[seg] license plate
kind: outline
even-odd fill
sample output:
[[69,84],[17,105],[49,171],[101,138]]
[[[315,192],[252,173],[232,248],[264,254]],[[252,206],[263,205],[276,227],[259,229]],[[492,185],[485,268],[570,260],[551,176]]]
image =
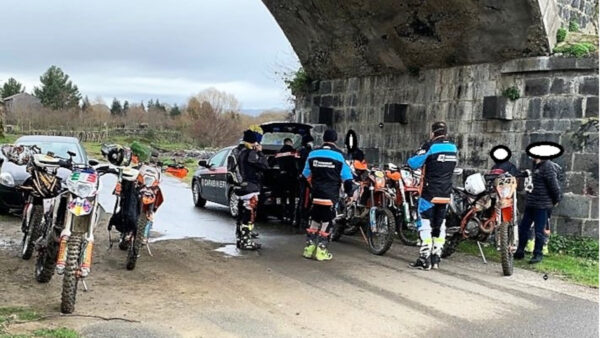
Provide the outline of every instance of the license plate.
[[78,216],[86,215],[90,214],[92,210],[92,206],[88,200],[84,198],[76,198],[71,201],[68,206],[68,209],[73,215]]

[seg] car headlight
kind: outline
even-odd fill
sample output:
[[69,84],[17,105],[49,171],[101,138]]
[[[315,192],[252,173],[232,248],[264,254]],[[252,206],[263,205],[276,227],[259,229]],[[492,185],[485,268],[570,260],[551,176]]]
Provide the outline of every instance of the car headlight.
[[76,195],[80,197],[85,198],[91,196],[94,192],[94,187],[93,185],[81,182],[77,182],[77,183],[70,186],[70,191]]
[[0,174],[0,184],[5,185],[3,186],[13,187],[15,186],[15,182],[13,177],[10,173],[6,172]]
[[152,187],[155,181],[154,177],[147,175],[149,176],[144,176],[144,185],[147,187]]
[[502,198],[507,198],[512,197],[512,188],[508,186],[505,186],[498,189],[499,196]]

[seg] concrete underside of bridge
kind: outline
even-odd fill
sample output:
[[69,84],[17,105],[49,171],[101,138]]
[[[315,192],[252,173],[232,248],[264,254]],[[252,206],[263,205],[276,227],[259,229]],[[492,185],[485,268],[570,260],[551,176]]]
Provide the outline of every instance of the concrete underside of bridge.
[[554,37],[559,25],[557,5],[551,0],[466,0],[427,1],[423,0],[387,1],[356,0],[352,1],[324,0],[313,1],[299,0],[263,0],[276,19],[293,46],[303,66],[313,78],[322,79],[404,72],[412,69],[435,68],[478,63],[502,61],[520,57],[544,55],[550,51],[555,41]]

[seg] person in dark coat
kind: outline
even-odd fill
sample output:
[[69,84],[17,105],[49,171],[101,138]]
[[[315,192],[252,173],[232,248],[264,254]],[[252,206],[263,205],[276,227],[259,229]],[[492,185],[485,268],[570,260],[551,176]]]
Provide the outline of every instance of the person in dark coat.
[[492,171],[497,170],[501,170],[504,172],[510,173],[513,176],[517,177],[520,175],[520,171],[518,169],[510,160],[512,152],[509,148],[503,145],[499,145],[492,148],[490,155],[494,162],[494,164],[491,169]]
[[283,205],[283,221],[291,223],[295,207],[295,201],[297,193],[298,181],[298,164],[297,159],[298,155],[293,145],[293,140],[289,138],[285,138],[283,147],[279,150],[275,156],[279,167],[279,180]]
[[535,242],[532,259],[528,263],[533,264],[541,262],[543,258],[542,248],[545,242],[545,231],[552,208],[560,202],[562,194],[559,183],[557,166],[550,159],[534,158],[534,169],[532,174],[533,190],[527,194],[525,211],[519,227],[519,244],[517,250],[514,255],[514,259],[519,260],[524,258],[524,251],[529,235],[532,223],[535,223]]

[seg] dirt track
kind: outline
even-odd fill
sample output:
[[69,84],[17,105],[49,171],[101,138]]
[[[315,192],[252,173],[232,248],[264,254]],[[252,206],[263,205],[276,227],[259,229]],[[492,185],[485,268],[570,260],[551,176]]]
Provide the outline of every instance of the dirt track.
[[[124,269],[125,254],[115,247],[110,253],[106,251],[107,238],[104,231],[98,231],[92,276],[88,280],[89,292],[79,292],[76,313],[139,320],[142,324],[134,324],[85,318],[55,318],[39,323],[11,326],[13,332],[43,326],[70,326],[92,336],[130,335],[143,337],[180,335],[189,337],[240,336],[395,336],[510,336],[524,333],[557,336],[577,332],[584,336],[597,335],[598,307],[597,290],[574,286],[555,280],[545,281],[537,274],[519,270],[513,278],[501,278],[498,265],[483,266],[477,259],[458,255],[452,262],[447,262],[439,272],[412,271],[405,267],[414,250],[397,245],[386,257],[371,256],[358,240],[352,239],[332,246],[337,258],[325,264],[304,260],[299,256],[303,237],[277,231],[277,225],[269,225],[266,230],[266,246],[262,252],[233,258],[215,251],[219,244],[193,239],[162,241],[153,244],[154,257],[142,256],[135,271],[129,272]],[[59,309],[61,278],[55,276],[49,285],[37,284],[33,278],[33,261],[25,262],[18,257],[18,244],[16,240],[10,243],[4,241],[0,250],[0,292],[2,304],[32,306],[43,313],[57,314]],[[18,221],[3,219],[0,223],[0,237],[18,239]]]

